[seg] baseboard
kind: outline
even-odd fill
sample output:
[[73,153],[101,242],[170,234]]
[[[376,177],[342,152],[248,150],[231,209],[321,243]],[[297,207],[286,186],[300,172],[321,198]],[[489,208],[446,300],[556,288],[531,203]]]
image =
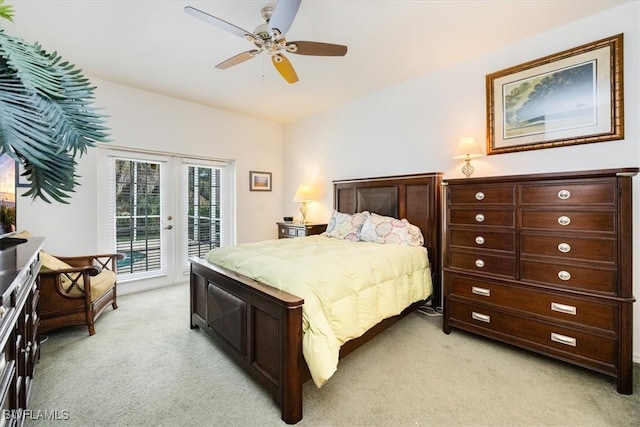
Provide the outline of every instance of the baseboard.
[[123,284],[118,284],[117,291],[119,296],[137,293],[176,285],[172,283],[160,284],[156,281],[137,281],[135,282],[130,282]]

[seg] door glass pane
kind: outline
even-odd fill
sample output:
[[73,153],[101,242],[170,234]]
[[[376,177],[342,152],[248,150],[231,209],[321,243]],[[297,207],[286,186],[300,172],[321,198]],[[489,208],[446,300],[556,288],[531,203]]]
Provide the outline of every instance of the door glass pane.
[[187,166],[188,184],[187,215],[187,255],[202,257],[213,248],[220,247],[221,237],[221,187],[220,183],[221,179],[220,169],[215,167]]
[[158,271],[162,269],[161,252],[161,163],[118,159],[115,164],[116,206],[115,214],[116,234],[116,251],[125,254],[125,259],[118,261],[118,274],[128,274],[143,272]]

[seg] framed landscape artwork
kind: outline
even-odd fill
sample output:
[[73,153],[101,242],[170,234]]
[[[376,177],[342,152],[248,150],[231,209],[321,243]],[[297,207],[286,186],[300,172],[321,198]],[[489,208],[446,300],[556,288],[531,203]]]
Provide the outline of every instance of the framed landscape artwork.
[[250,191],[272,191],[272,185],[271,181],[272,175],[270,172],[266,172],[250,171]]
[[496,154],[569,145],[624,139],[623,82],[623,35],[621,34],[490,74],[486,76],[487,94],[487,154]]

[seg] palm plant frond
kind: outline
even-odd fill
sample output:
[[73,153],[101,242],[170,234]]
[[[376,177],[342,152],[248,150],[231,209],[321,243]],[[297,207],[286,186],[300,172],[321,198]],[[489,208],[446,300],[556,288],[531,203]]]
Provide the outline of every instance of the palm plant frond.
[[[95,89],[75,66],[66,62],[55,52],[49,54],[38,44],[28,44],[21,39],[8,36],[0,27],[0,153],[6,153],[25,166],[25,175],[32,188],[24,194],[50,202],[49,197],[58,202],[67,203],[68,193],[73,192],[77,182],[75,157],[86,153],[87,148],[94,147],[96,142],[109,142],[109,130],[105,123],[107,116],[100,113],[100,109],[93,105]],[[0,0],[0,18],[4,9]]]
[[9,21],[13,21],[13,17],[14,11],[12,6],[10,5],[3,5],[4,1],[5,0],[0,0],[0,18],[3,18],[9,20]]

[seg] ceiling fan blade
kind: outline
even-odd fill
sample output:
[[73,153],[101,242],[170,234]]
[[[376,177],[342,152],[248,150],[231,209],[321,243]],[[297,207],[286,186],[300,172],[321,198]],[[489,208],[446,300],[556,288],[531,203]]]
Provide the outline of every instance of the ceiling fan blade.
[[286,43],[286,50],[289,52],[302,55],[323,56],[345,56],[347,52],[347,46],[335,44],[307,41],[294,41]]
[[187,5],[184,9],[185,12],[190,15],[202,20],[219,28],[241,37],[250,39],[252,41],[259,40],[258,37],[251,32],[243,29],[221,19],[195,8]]
[[296,15],[301,3],[301,0],[279,0],[274,9],[269,21],[269,28],[270,32],[276,40],[283,38],[289,29]]
[[298,82],[298,77],[292,65],[288,59],[282,55],[277,54],[272,56],[272,61],[275,67],[284,79],[290,84]]
[[246,61],[256,56],[260,51],[253,49],[255,50],[250,50],[236,55],[216,65],[215,68],[222,69],[226,69]]

